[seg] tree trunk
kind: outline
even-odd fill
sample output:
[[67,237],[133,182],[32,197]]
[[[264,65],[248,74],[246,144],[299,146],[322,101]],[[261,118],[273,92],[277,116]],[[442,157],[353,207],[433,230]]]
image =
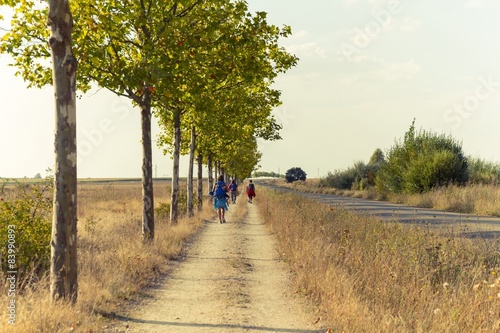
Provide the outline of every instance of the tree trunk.
[[194,158],[196,143],[196,130],[194,125],[191,130],[191,137],[189,153],[189,165],[188,169],[187,192],[187,212],[189,217],[194,216],[194,207],[193,196],[194,188],[193,184],[194,180],[193,181],[194,175]]
[[203,156],[200,152],[197,157],[197,165],[198,169],[197,182],[198,192],[197,196],[198,202],[197,207],[199,211],[201,211],[203,207]]
[[152,159],[151,125],[151,98],[149,90],[149,86],[146,86],[144,97],[144,104],[141,108],[142,145],[143,151],[142,176],[142,198],[143,208],[142,231],[142,237],[143,243],[153,242],[154,238],[154,207],[153,184]]
[[77,63],[72,52],[71,34],[73,26],[73,21],[67,0],[49,0],[49,23],[51,27],[51,35],[49,43],[52,50],[53,80],[55,103],[55,144],[54,189],[52,231],[50,245],[51,249],[50,268],[50,292],[53,300],[64,298],[70,300],[73,304],[77,301],[78,289],[77,252],[77,181],[76,126],[76,75]]
[[178,209],[179,187],[179,169],[180,155],[181,133],[180,120],[181,114],[179,110],[174,110],[173,113],[174,139],[173,163],[172,186],[171,198],[170,219],[170,223],[178,223]]
[[213,167],[213,160],[212,155],[210,152],[207,158],[208,170],[208,184],[210,192],[212,190],[214,185],[214,181],[213,172],[214,172]]

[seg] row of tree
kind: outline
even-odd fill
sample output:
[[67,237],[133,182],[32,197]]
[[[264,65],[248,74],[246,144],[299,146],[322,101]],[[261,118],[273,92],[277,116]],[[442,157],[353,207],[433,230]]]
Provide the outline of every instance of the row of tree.
[[[51,288],[54,298],[67,297],[77,300],[76,258],[76,91],[86,92],[97,85],[129,99],[141,112],[142,143],[143,149],[142,177],[143,209],[142,236],[145,243],[154,240],[154,216],[151,123],[155,115],[163,131],[158,142],[174,159],[170,217],[172,224],[178,221],[179,175],[179,156],[189,153],[188,194],[188,213],[193,216],[193,176],[195,158],[198,166],[198,179],[201,180],[202,166],[208,165],[210,177],[213,169],[242,178],[248,176],[260,159],[256,139],[277,140],[281,126],[271,114],[272,109],[280,104],[280,92],[272,87],[276,77],[296,65],[297,59],[278,45],[279,38],[291,35],[288,25],[281,28],[268,24],[265,12],[249,13],[246,1],[216,0],[182,0],[176,1],[140,0],[49,0],[48,5],[34,0],[0,0],[0,5],[8,5],[14,9],[10,30],[0,39],[0,51],[11,55],[20,75],[33,87],[54,84],[56,111],[56,161],[54,169],[54,212],[52,238]],[[202,181],[198,183],[198,203],[202,203]]]

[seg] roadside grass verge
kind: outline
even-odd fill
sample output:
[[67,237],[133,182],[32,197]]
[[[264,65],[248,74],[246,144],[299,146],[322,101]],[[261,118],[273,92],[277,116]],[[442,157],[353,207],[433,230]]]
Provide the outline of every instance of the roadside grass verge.
[[382,194],[373,188],[361,191],[357,190],[343,190],[318,186],[318,180],[307,180],[304,182],[287,183],[282,180],[272,180],[271,183],[303,192],[314,193],[332,194],[357,198],[385,201],[417,207],[449,211],[467,214],[474,214],[482,216],[500,216],[500,187],[493,185],[474,184],[465,186],[461,186],[451,185],[434,189],[428,192],[415,194]]
[[500,280],[498,276],[500,268],[500,246],[497,240],[474,240],[451,236],[434,230],[386,222],[302,198],[296,195],[260,190],[259,195],[259,210],[279,240],[279,251],[294,272],[297,291],[303,293],[316,305],[323,320],[331,325],[334,332],[498,332],[500,328]]
[[[63,302],[52,303],[49,296],[49,284],[46,278],[27,289],[17,291],[15,298],[16,304],[16,325],[8,324],[6,315],[0,321],[0,331],[16,333],[35,332],[83,332],[90,333],[103,332],[110,323],[106,318],[112,318],[130,302],[140,297],[143,289],[151,285],[163,274],[167,273],[170,266],[168,261],[174,260],[182,254],[185,243],[203,225],[203,221],[214,219],[214,210],[208,201],[204,202],[204,210],[192,218],[181,218],[177,225],[172,225],[165,219],[157,219],[155,225],[155,242],[150,245],[143,245],[141,239],[142,203],[140,182],[133,183],[89,184],[78,184],[78,251],[79,273],[79,292],[77,305],[71,306]],[[155,185],[155,207],[169,201],[170,185],[166,181]],[[5,284],[0,287],[0,304],[6,308],[9,301]]]

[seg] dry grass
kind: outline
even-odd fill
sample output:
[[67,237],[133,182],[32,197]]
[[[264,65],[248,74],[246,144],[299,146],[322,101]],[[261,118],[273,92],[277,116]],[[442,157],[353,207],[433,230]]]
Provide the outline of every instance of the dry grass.
[[455,237],[445,237],[434,231],[412,228],[403,228],[398,224],[382,222],[350,212],[300,198],[294,195],[261,191],[259,195],[259,209],[279,239],[281,252],[295,273],[298,290],[306,294],[320,309],[322,318],[331,324],[335,332],[496,332],[500,331],[500,280],[497,275],[500,268],[500,244],[490,239],[477,241]]
[[[193,219],[184,218],[176,225],[171,225],[165,221],[157,220],[155,228],[155,242],[151,245],[142,245],[141,236],[142,207],[140,182],[133,183],[113,183],[103,184],[83,183],[79,185],[78,195],[79,269],[79,292],[77,305],[53,304],[50,301],[47,281],[43,281],[34,289],[21,292],[16,295],[16,326],[8,325],[4,317],[0,322],[0,331],[16,333],[35,332],[102,332],[107,324],[106,318],[130,301],[140,296],[141,290],[151,284],[162,274],[168,272],[170,260],[181,254],[185,243],[203,224],[203,220],[214,218],[214,210],[208,203],[204,205],[204,210]],[[162,202],[169,202],[170,186],[165,182],[155,183],[155,207]],[[8,304],[4,285],[0,298],[0,304]]]
[[457,186],[453,185],[436,189],[427,193],[415,194],[380,194],[375,189],[371,189],[364,191],[342,190],[332,188],[318,187],[318,181],[313,179],[302,182],[287,183],[282,180],[273,180],[269,182],[282,186],[304,192],[313,193],[333,194],[351,197],[378,200],[384,200],[395,203],[418,207],[450,211],[467,214],[475,214],[483,216],[500,216],[500,187],[493,185],[481,185]]
[[379,193],[373,189],[362,191],[346,190],[342,190],[334,188],[324,187],[319,186],[320,179],[309,179],[305,181],[298,181],[291,183],[286,183],[286,181],[282,179],[273,179],[271,180],[261,180],[261,182],[265,182],[276,185],[296,190],[297,191],[309,193],[330,194],[337,195],[375,200],[386,200],[386,196]]
[[465,213],[489,216],[500,216],[500,187],[492,185],[472,185],[464,187],[452,186],[436,189],[430,192],[426,193],[411,195],[392,196],[391,201],[397,201],[409,205]]

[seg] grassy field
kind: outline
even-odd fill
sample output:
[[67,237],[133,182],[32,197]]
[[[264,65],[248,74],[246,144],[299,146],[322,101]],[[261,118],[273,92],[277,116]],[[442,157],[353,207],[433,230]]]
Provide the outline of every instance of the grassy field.
[[373,218],[360,216],[348,211],[307,200],[295,195],[260,190],[258,199],[260,211],[280,241],[280,253],[294,271],[297,291],[307,296],[318,309],[318,314],[323,320],[332,325],[333,332],[437,332],[500,332],[500,280],[498,276],[500,265],[500,246],[498,241],[469,240],[457,237],[443,236],[438,232],[417,228],[404,228],[398,224],[381,222]]
[[[334,332],[500,332],[500,246],[497,240],[473,240],[441,235],[434,231],[385,223],[336,208],[308,201],[289,194],[268,193],[261,188],[256,201],[263,217],[269,224],[280,243],[279,251],[294,273],[297,292],[309,299],[324,322],[329,323]],[[143,296],[143,290],[168,272],[171,262],[180,256],[186,241],[196,233],[206,220],[214,219],[215,214],[211,205],[205,204],[205,209],[193,219],[182,218],[178,225],[172,226],[159,214],[156,223],[156,239],[154,244],[145,247],[141,242],[141,188],[139,182],[81,182],[78,192],[79,246],[79,293],[77,306],[50,302],[47,278],[31,288],[21,291],[16,295],[16,326],[8,326],[6,319],[0,321],[0,332],[104,332],[116,312]],[[170,186],[168,181],[155,182],[155,207],[163,207],[169,203]],[[7,285],[2,285],[0,304],[7,304]],[[307,186],[303,183],[292,186]]]
[[[108,324],[107,318],[132,300],[141,296],[141,290],[150,285],[162,274],[169,270],[169,261],[178,257],[182,252],[185,242],[203,225],[203,221],[214,217],[213,207],[205,203],[203,212],[191,219],[183,218],[174,226],[169,224],[165,218],[156,220],[156,236],[154,244],[147,246],[142,246],[141,239],[142,203],[140,182],[81,182],[78,188],[79,287],[78,304],[73,307],[63,303],[55,304],[50,303],[47,278],[45,278],[33,288],[18,292],[16,296],[16,326],[8,325],[5,315],[0,322],[0,332],[24,333],[29,332],[102,332]],[[168,181],[155,182],[155,207],[170,201],[170,186]],[[8,301],[6,285],[2,285],[0,304],[6,305]]]

